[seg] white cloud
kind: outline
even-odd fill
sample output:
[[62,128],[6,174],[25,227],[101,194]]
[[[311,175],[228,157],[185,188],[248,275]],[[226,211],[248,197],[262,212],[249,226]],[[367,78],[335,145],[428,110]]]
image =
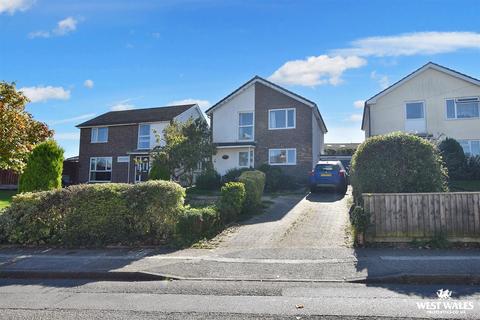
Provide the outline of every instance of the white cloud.
[[35,38],[48,38],[52,36],[62,36],[67,35],[67,34],[76,30],[78,22],[79,21],[72,17],[67,17],[57,23],[57,27],[50,31],[43,31],[43,30],[31,32],[27,36],[32,39]]
[[371,79],[373,79],[377,81],[381,89],[385,89],[386,88],[390,85],[390,81],[388,76],[387,75],[379,74],[375,71],[372,71],[370,75]]
[[138,108],[135,105],[130,103],[133,99],[126,99],[121,101],[120,101],[113,104],[109,106],[111,111],[121,111],[134,109]]
[[68,33],[76,30],[77,24],[78,22],[75,18],[71,17],[67,17],[57,23],[57,27],[52,31],[57,35],[64,35],[68,34]]
[[349,126],[340,126],[328,125],[328,132],[325,136],[325,143],[344,143],[363,142],[365,136],[364,132],[360,128],[360,124],[356,123]]
[[363,117],[363,115],[361,114],[351,114],[346,120],[346,121],[353,122],[358,122],[362,121]]
[[408,33],[390,36],[378,36],[359,39],[352,42],[352,48],[334,50],[333,53],[345,56],[374,56],[378,57],[393,56],[429,55],[452,52],[462,49],[476,48],[480,49],[480,33],[470,32],[417,32],[413,33]]
[[88,79],[84,81],[84,85],[85,87],[90,89],[94,87],[94,83],[93,80]]
[[5,13],[5,12],[11,15],[12,15],[17,11],[25,11],[29,9],[35,2],[35,0],[0,0],[0,14]]
[[32,87],[23,87],[18,90],[21,91],[29,98],[32,103],[45,101],[50,100],[68,100],[70,97],[70,90],[66,90],[62,87],[44,86],[36,86]]
[[73,141],[79,140],[80,136],[79,132],[66,132],[62,133],[55,133],[54,135],[54,139],[57,140],[75,140]]
[[57,120],[44,121],[50,125],[53,125],[69,123],[87,119],[92,118],[95,116],[95,113],[91,113],[87,114],[84,114],[79,116],[68,118]]
[[204,111],[210,107],[211,105],[211,103],[207,100],[195,99],[190,98],[186,99],[173,101],[168,103],[168,105],[179,105],[194,104],[198,104],[202,111]]
[[327,84],[337,85],[342,81],[341,77],[344,72],[349,69],[358,68],[363,66],[367,63],[365,59],[355,56],[349,56],[345,57],[341,56],[335,56],[333,57],[326,55],[308,57],[304,60],[296,60],[288,61],[273,73],[268,79],[281,84],[292,85],[313,86]]
[[354,108],[360,109],[364,107],[364,105],[365,101],[363,100],[355,100],[353,104]]

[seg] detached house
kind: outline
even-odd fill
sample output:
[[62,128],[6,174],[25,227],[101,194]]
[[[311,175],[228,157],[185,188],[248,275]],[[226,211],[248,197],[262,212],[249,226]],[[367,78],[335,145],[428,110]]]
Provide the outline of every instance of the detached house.
[[81,129],[79,156],[79,183],[96,182],[114,182],[133,183],[147,180],[150,166],[150,153],[152,149],[164,141],[157,141],[157,136],[162,134],[165,127],[173,120],[184,122],[191,118],[205,118],[197,104],[193,104],[152,108],[108,112],[76,126]]
[[430,62],[423,66],[374,96],[365,102],[362,126],[366,138],[371,136],[384,134],[396,131],[403,131],[434,139],[441,139],[448,137],[458,140],[462,146],[466,154],[473,155],[480,155],[480,80],[474,78],[437,64]]
[[305,98],[260,77],[256,76],[211,107],[206,112],[211,121],[213,141],[217,147],[217,153],[213,158],[213,163],[216,170],[223,176],[231,168],[253,167],[257,168],[264,163],[282,167],[286,173],[300,179],[304,179],[316,163],[323,149],[324,135],[327,131],[325,124],[315,103]]

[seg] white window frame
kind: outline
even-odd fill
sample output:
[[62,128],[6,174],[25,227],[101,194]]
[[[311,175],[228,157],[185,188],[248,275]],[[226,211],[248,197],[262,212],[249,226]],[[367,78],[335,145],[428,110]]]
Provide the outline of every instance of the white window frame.
[[[237,137],[238,141],[254,141],[255,137],[255,112],[251,110],[249,111],[239,111],[238,113],[238,117],[237,126],[238,124]],[[245,127],[252,127],[252,138],[250,139],[241,139],[240,136],[240,128],[244,128]],[[252,115],[252,124],[250,125],[240,125],[240,116],[241,114],[245,114],[247,113],[251,113]]]
[[[459,139],[458,141],[461,145],[461,142],[467,142],[469,146],[469,149],[468,156],[478,156],[473,154],[472,153],[472,142],[477,142],[477,140],[480,144],[480,140],[478,139]],[[466,153],[464,149],[464,152],[467,156],[467,151]],[[463,150],[463,147],[462,148]]]
[[[296,108],[280,108],[278,109],[269,109],[268,112],[268,124],[269,130],[278,130],[295,129],[296,127]],[[284,111],[285,113],[285,127],[277,128],[276,127],[272,127],[270,119],[272,118],[270,116],[272,112],[276,112],[277,111]],[[291,111],[289,110],[293,110],[293,126],[288,126],[288,111]]]
[[[237,156],[238,154],[238,159],[237,163],[239,168],[253,168],[254,166],[254,150],[249,150],[245,151],[238,151]],[[240,153],[241,153],[244,152],[248,154],[247,165],[245,166],[240,165]]]
[[[112,180],[112,171],[113,161],[112,157],[90,157],[89,168],[89,182],[99,183],[106,182],[111,182]],[[107,170],[96,170],[98,169],[92,170],[92,160],[98,161],[98,159],[107,159],[107,163],[110,162],[110,169],[108,169],[108,165],[106,169]],[[92,180],[91,177],[91,173],[93,172],[110,172],[110,180]],[[96,164],[95,162],[95,166],[96,168]]]
[[[149,123],[140,123],[138,126],[138,130],[137,145],[137,149],[142,150],[149,150],[151,147],[151,124]],[[147,125],[149,126],[148,139],[148,146],[147,148],[143,147],[140,146],[140,139],[143,138],[147,137],[147,135],[143,135],[139,134],[141,133],[140,127],[145,125]]]
[[[466,97],[461,97],[449,98],[445,98],[445,119],[449,121],[456,120],[478,120],[480,117],[480,97],[476,96],[468,96]],[[457,115],[457,100],[460,99],[473,99],[475,98],[479,99],[479,117],[462,118],[458,118]],[[453,100],[454,102],[454,111],[455,117],[453,118],[449,118],[448,115],[448,108],[447,101],[449,100]]]
[[[107,127],[92,127],[91,130],[91,143],[106,143],[108,142],[109,128]],[[104,141],[99,141],[98,138],[98,130],[101,129],[106,129],[106,140]]]
[[[269,165],[275,166],[276,165],[283,166],[296,165],[297,163],[297,152],[296,148],[277,148],[273,149],[269,149],[268,152],[268,161]],[[287,162],[285,163],[273,163],[270,161],[271,157],[271,152],[274,151],[282,151],[285,150],[287,158]],[[288,160],[288,151],[291,150],[295,151],[295,158],[293,163],[289,163]]]

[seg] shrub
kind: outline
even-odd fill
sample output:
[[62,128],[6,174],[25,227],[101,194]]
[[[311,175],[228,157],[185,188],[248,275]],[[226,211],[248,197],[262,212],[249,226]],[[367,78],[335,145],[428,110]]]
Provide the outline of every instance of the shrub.
[[463,168],[463,172],[464,174],[462,178],[468,180],[480,180],[480,156],[468,156],[470,157],[466,157]]
[[175,182],[157,180],[136,184],[127,189],[125,196],[129,213],[127,217],[128,223],[131,227],[130,238],[150,242],[157,242],[160,240],[166,240],[173,232],[173,227],[182,209],[185,196],[185,189]]
[[216,190],[220,188],[221,182],[221,177],[213,168],[209,168],[203,172],[197,177],[196,184],[197,188],[204,190]]
[[0,231],[4,230],[7,236],[0,237],[16,244],[59,244],[75,246],[94,246],[125,243],[157,243],[168,239],[173,233],[175,224],[183,208],[184,189],[174,182],[160,181],[151,181],[134,185],[122,184],[98,184],[70,186],[69,188],[33,193],[26,193],[15,196],[10,207],[3,212],[0,224]]
[[370,213],[366,211],[361,207],[359,206],[355,206],[351,212],[350,215],[350,220],[352,225],[355,229],[357,232],[364,233],[370,224]]
[[291,188],[293,184],[289,181],[289,177],[285,174],[281,168],[276,166],[272,166],[267,164],[262,164],[258,169],[264,173],[265,173],[265,191],[274,192],[279,190],[283,190]]
[[27,192],[49,190],[61,188],[61,178],[63,166],[63,149],[59,147],[54,140],[48,140],[37,145],[29,155],[26,168],[20,178],[19,185],[19,192]]
[[152,162],[152,166],[149,173],[149,180],[170,180],[170,173],[168,167],[158,159],[156,159]]
[[212,236],[219,230],[220,222],[219,213],[215,207],[205,207],[203,208],[187,208],[179,215],[177,223],[175,227],[175,235],[178,242],[190,243],[206,237]]
[[257,170],[253,171],[248,171],[241,174],[239,178],[239,182],[242,182],[245,186],[246,196],[243,208],[243,212],[251,212],[258,209],[261,205],[261,197],[262,197],[265,184],[265,174],[260,171]]
[[379,192],[386,193],[405,192],[409,193],[420,192],[439,192],[448,190],[446,182],[447,174],[438,151],[434,145],[426,140],[416,136],[402,133],[393,133],[387,135],[371,137],[359,146],[352,159],[351,178],[355,201],[359,203],[362,193],[372,193]]
[[225,224],[235,220],[241,212],[244,204],[246,195],[245,188],[244,184],[240,182],[229,182],[224,185],[221,189],[221,197],[219,202],[219,206],[221,221]]
[[222,177],[222,183],[234,182],[238,182],[238,179],[243,172],[249,171],[253,171],[255,169],[251,168],[231,168],[233,169],[229,169]]
[[463,149],[457,140],[451,138],[447,138],[442,140],[438,146],[441,155],[446,166],[448,170],[449,178],[453,180],[461,179],[464,174],[463,171],[465,160],[465,155]]

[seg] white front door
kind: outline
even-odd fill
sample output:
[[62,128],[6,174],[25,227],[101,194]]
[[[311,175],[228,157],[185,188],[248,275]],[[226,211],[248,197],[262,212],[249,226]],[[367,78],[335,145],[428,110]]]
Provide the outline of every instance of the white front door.
[[407,102],[405,106],[405,131],[409,133],[426,133],[425,109],[424,101],[416,101],[414,102]]

